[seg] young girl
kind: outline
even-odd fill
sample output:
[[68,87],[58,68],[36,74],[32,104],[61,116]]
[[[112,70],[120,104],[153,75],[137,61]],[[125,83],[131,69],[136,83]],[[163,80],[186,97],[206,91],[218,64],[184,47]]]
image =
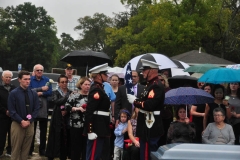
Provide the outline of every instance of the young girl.
[[114,133],[116,137],[115,141],[114,142],[114,160],[119,160],[120,156],[122,157],[123,153],[124,137],[125,132],[127,132],[127,122],[130,118],[130,114],[126,109],[122,109],[121,111],[120,109],[119,118],[120,122],[114,132]]

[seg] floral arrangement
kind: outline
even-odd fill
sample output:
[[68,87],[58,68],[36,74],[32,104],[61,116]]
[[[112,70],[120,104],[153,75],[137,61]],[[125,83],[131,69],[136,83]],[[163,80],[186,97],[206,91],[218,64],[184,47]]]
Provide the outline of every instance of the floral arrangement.
[[55,82],[51,79],[49,79],[49,83],[48,81],[45,86],[49,86],[53,83]]
[[29,113],[26,117],[28,120],[32,119],[32,117]]
[[81,107],[84,109],[86,109],[87,105],[88,104],[83,104]]
[[61,107],[60,105],[60,109],[64,109],[66,108],[62,105]]

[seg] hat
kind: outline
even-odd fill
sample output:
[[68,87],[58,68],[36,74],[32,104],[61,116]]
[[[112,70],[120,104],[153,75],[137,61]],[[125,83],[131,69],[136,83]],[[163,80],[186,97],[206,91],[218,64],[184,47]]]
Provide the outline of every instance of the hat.
[[90,73],[99,73],[103,72],[107,73],[108,69],[109,69],[108,64],[109,63],[104,63],[106,64],[99,65],[89,70]]
[[71,64],[67,64],[66,67],[66,69],[72,69],[72,65]]
[[159,69],[159,67],[160,65],[155,62],[143,59],[141,59],[142,65],[142,67],[138,69],[142,70],[147,69],[153,68],[151,69]]

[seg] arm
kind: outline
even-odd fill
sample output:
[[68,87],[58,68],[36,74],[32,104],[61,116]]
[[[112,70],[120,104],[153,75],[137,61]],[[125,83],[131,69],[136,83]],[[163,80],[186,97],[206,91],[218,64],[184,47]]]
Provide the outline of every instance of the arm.
[[52,95],[52,102],[57,105],[60,105],[65,104],[68,98],[68,94],[64,97],[59,98],[59,96],[57,95],[59,95],[58,91],[54,91]]
[[206,113],[202,113],[196,112],[197,108],[197,106],[192,105],[190,113],[191,115],[199,117],[204,117],[204,114]]
[[121,127],[119,124],[118,126],[114,131],[115,136],[117,137],[121,136],[126,132],[125,128],[121,128]]
[[213,144],[209,139],[210,134],[212,131],[211,123],[210,123],[205,130],[202,136],[202,143],[209,144]]
[[208,104],[206,104],[204,117],[203,120],[203,130],[205,130],[207,125],[208,115],[210,109]]
[[174,127],[173,124],[174,126],[173,122],[172,125],[171,123],[167,133],[167,144],[171,143],[171,142],[173,139],[173,131]]
[[229,127],[229,131],[228,132],[230,139],[230,141],[226,144],[233,145],[234,145],[235,141],[235,137],[232,126],[228,125]]
[[141,146],[140,145],[139,141],[137,141],[133,135],[132,125],[130,120],[128,120],[128,125],[127,132],[128,130],[128,135],[130,139],[135,145],[137,147]]
[[36,92],[32,91],[33,95],[32,93],[33,97],[33,104],[34,102],[33,106],[34,108],[32,112],[32,119],[30,119],[30,122],[33,122],[36,117],[37,117],[39,109],[40,108],[38,96]]
[[12,119],[20,124],[21,124],[22,119],[23,120],[18,114],[15,108],[16,106],[16,101],[15,94],[12,93],[14,92],[10,92],[8,99],[8,108],[10,116]]

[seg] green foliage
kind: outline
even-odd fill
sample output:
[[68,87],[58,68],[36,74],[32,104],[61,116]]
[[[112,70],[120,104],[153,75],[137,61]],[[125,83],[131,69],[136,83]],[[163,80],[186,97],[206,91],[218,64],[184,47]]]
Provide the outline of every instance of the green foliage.
[[169,0],[162,0],[158,3],[155,1],[150,4],[142,3],[144,1],[132,0],[122,0],[122,4],[139,4],[137,14],[129,18],[127,26],[119,28],[120,27],[113,27],[106,30],[108,34],[106,41],[106,44],[113,47],[120,43],[122,44],[116,52],[117,56],[115,59],[116,65],[124,66],[132,57],[149,52],[156,52],[165,54],[169,56],[175,55],[201,47],[209,53],[224,57],[224,55],[230,59],[231,56],[240,58],[233,53],[239,52],[239,37],[240,33],[239,22],[240,18],[239,14],[240,8],[235,1],[209,0],[184,0],[180,1],[176,0],[171,1]]
[[58,51],[58,46],[59,41],[56,36],[56,27],[54,26],[55,22],[53,18],[49,16],[45,10],[41,7],[37,7],[29,3],[25,3],[15,7],[11,6],[7,7],[1,15],[7,17],[1,20],[1,28],[4,31],[0,33],[6,40],[7,48],[9,48],[8,52],[6,55],[4,65],[5,65],[4,69],[17,70],[17,64],[20,63],[22,64],[24,69],[31,71],[34,65],[39,63],[43,65],[46,69],[50,68],[56,64],[59,58]]

